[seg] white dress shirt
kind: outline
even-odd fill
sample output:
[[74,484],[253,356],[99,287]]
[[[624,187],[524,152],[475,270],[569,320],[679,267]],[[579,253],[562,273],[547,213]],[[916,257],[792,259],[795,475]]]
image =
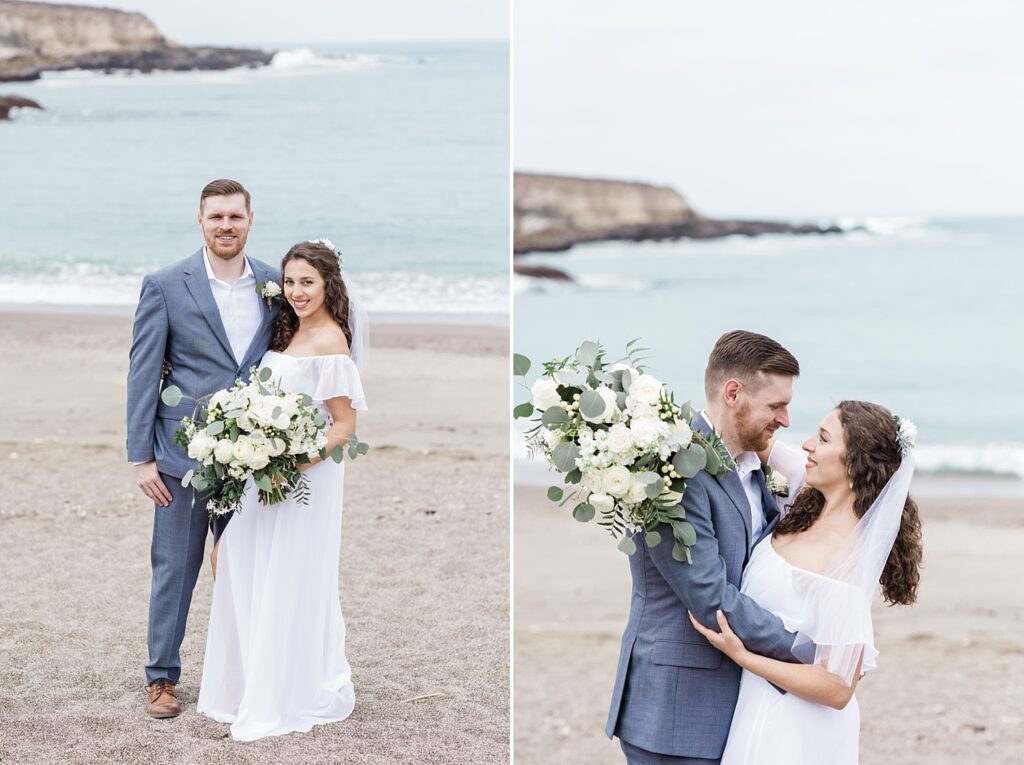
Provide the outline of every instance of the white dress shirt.
[[207,249],[204,245],[204,262],[210,286],[236,362],[241,363],[262,321],[261,299],[256,290],[256,279],[248,259],[243,255],[245,267],[242,275],[232,286],[221,280],[214,274]]
[[[765,524],[762,493],[753,473],[761,467],[760,459],[755,452],[746,451],[736,455],[731,455],[736,467],[736,472],[748,501],[751,521],[751,536],[748,543],[751,548],[759,538]],[[702,410],[699,414],[713,430],[715,425],[710,421],[708,414]]]

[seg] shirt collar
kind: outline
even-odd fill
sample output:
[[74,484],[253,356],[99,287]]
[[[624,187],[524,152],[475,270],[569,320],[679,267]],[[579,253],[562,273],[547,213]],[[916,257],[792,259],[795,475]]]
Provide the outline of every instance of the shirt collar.
[[[213,271],[207,245],[203,246],[203,259],[208,279],[220,281]],[[245,264],[245,268],[239,280],[241,280],[251,276],[256,278],[247,257],[243,252],[243,259]]]
[[[751,451],[747,451],[734,455],[730,453],[736,466],[736,471],[738,476],[741,480],[755,470],[760,469],[761,466],[760,459],[756,453]],[[715,431],[715,427],[711,420],[706,410],[701,410],[699,414],[709,426]]]

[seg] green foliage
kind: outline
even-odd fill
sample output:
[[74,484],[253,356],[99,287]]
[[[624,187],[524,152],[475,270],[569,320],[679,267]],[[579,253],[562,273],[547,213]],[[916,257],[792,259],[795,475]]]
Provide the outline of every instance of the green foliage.
[[547,496],[549,500],[556,502],[560,501],[562,499],[564,492],[562,488],[557,486],[552,486],[547,489]]
[[513,409],[513,416],[517,419],[530,417],[534,413],[535,409],[531,402],[527,401],[517,406]]
[[181,402],[183,396],[182,391],[176,385],[168,385],[161,393],[161,399],[166,406],[175,407]]
[[513,355],[513,375],[524,377],[529,371],[532,365],[530,359],[524,355],[515,353]]
[[572,514],[577,521],[585,523],[590,521],[595,517],[596,511],[592,505],[588,503],[580,503],[575,506]]

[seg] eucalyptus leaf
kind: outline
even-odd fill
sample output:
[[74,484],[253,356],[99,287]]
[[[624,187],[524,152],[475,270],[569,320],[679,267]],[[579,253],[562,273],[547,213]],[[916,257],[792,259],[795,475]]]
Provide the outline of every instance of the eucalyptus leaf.
[[232,419],[237,419],[243,416],[247,412],[243,409],[236,409],[231,411],[224,414],[225,418]]
[[687,562],[689,558],[688,552],[685,546],[677,542],[673,545],[672,556],[677,562],[682,563]]
[[657,547],[661,542],[661,535],[657,530],[651,531],[645,533],[645,543],[650,548]]
[[586,379],[585,376],[581,373],[570,370],[562,370],[554,374],[555,381],[562,386],[573,387],[581,387]]
[[723,465],[720,457],[716,449],[709,445],[704,447],[704,451],[706,452],[706,470],[713,475],[717,475],[721,472]]
[[344,447],[340,444],[336,444],[330,451],[330,455],[333,460],[337,463],[341,463],[344,458]]
[[599,345],[591,341],[584,341],[581,345],[576,354],[576,359],[579,364],[584,367],[592,367],[596,361],[600,351]]
[[567,441],[557,445],[552,452],[552,460],[556,468],[561,472],[566,473],[576,468],[576,461],[580,455],[578,447],[572,442]]
[[321,428],[326,425],[326,418],[321,410],[317,410],[314,415],[313,420],[316,427]]
[[188,487],[195,472],[192,468],[186,472],[186,473],[181,479],[181,487]]
[[696,543],[697,537],[695,528],[688,521],[677,521],[672,524],[674,535],[678,541],[687,546],[691,546]]
[[514,418],[523,418],[530,417],[534,412],[534,408],[531,402],[527,401],[517,406],[513,410],[513,414]]
[[213,436],[218,435],[223,432],[225,426],[224,421],[220,420],[215,420],[214,422],[208,425],[205,429],[208,435]]
[[561,500],[564,493],[562,488],[557,486],[550,486],[547,491],[547,496],[549,500],[556,502]]
[[356,446],[348,446],[348,452],[350,459],[356,459],[359,453]]
[[272,373],[272,369],[269,367],[264,367],[258,371],[257,376],[259,381],[264,383],[271,379]]
[[175,407],[180,403],[183,397],[181,390],[176,385],[169,385],[164,388],[161,394],[161,399],[166,406]]
[[639,472],[634,475],[634,480],[646,486],[657,483],[662,484],[662,480],[657,473],[649,471],[642,471],[644,472]]
[[302,393],[299,397],[299,401],[302,406],[311,406],[313,402],[312,398],[308,394]]
[[623,536],[617,546],[619,550],[631,556],[636,553],[637,547],[635,542],[630,536]]
[[272,419],[276,419],[281,415],[282,411],[281,407],[277,406],[272,410],[271,417]]
[[592,505],[588,503],[579,503],[574,509],[572,514],[577,521],[585,523],[590,521],[595,517],[596,511]]
[[358,454],[363,455],[367,454],[370,449],[370,445],[365,442],[359,442],[354,447]]
[[563,407],[555,405],[549,408],[542,414],[542,423],[549,428],[553,426],[565,424],[569,422],[569,416]]
[[564,483],[569,484],[576,484],[580,482],[582,475],[580,468],[575,468],[568,472],[565,477]]
[[704,468],[707,463],[707,455],[705,449],[697,444],[691,443],[687,448],[679,451],[675,454],[672,460],[673,466],[680,475],[684,478],[691,478],[695,476]]
[[514,376],[525,376],[529,371],[532,365],[530,359],[524,355],[515,353],[513,355],[513,372]]
[[615,375],[612,373],[601,371],[596,371],[592,373],[596,380],[610,386],[614,384],[616,380]]
[[597,419],[602,417],[606,410],[606,402],[597,391],[587,390],[582,393],[579,401],[581,414],[590,419]]
[[648,499],[656,499],[661,495],[664,490],[664,482],[660,481],[646,485],[645,489],[645,493]]
[[264,474],[257,475],[254,475],[254,482],[259,488],[266,492],[271,492],[273,489],[273,485],[269,477]]

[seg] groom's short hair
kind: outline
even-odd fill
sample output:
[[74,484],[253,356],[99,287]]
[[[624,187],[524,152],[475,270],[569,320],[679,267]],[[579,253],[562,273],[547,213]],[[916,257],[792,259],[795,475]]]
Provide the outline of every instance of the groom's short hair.
[[209,183],[202,189],[200,200],[200,210],[202,210],[205,199],[211,196],[228,196],[236,194],[242,194],[245,200],[246,212],[251,211],[250,202],[251,204],[250,194],[240,182],[230,179],[217,179]]
[[798,361],[789,351],[776,341],[764,335],[742,330],[734,330],[721,336],[711,351],[705,373],[705,387],[708,400],[712,400],[727,379],[738,379],[748,386],[754,388],[758,387],[757,372],[796,377],[800,372]]

